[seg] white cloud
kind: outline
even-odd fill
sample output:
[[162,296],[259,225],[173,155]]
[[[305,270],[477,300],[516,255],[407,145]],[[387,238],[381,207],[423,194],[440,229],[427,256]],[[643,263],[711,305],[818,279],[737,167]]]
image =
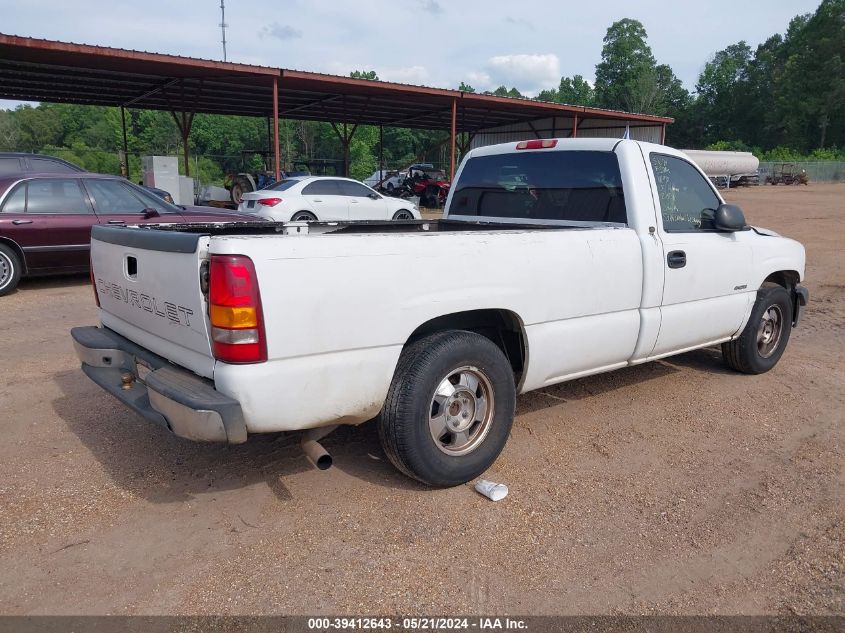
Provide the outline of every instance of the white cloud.
[[521,17],[517,18],[508,15],[505,19],[506,22],[512,24],[516,26],[520,26],[528,29],[534,32],[535,28],[534,25],[526,19]]
[[278,22],[274,22],[269,25],[265,25],[260,32],[260,37],[272,37],[283,41],[302,38],[303,32],[300,30],[288,25],[283,25]]
[[478,91],[484,91],[496,87],[492,85],[492,79],[488,73],[481,71],[472,71],[467,74],[467,83]]
[[431,85],[432,79],[426,67],[419,65],[414,66],[395,68],[381,68],[377,69],[377,74],[380,79],[393,82],[423,85]]
[[438,14],[443,13],[443,8],[437,0],[422,0],[421,3],[422,9],[427,12],[434,14]]
[[495,87],[502,85],[509,87],[515,87],[521,92],[530,96],[536,94],[541,90],[558,84],[561,76],[560,61],[556,54],[518,54],[494,56],[489,59],[481,76],[486,76],[489,80],[488,85]]

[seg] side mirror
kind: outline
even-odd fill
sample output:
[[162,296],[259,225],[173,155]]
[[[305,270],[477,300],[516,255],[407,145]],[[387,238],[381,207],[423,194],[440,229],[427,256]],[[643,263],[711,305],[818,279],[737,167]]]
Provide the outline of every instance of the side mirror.
[[737,205],[723,203],[716,209],[713,219],[713,225],[716,230],[721,231],[732,232],[744,230],[748,227],[743,212]]
[[381,198],[380,197],[378,193],[373,192],[369,194],[368,197],[373,200],[377,200]]
[[154,208],[149,207],[144,209],[143,215],[144,219],[149,219],[160,216],[160,213]]

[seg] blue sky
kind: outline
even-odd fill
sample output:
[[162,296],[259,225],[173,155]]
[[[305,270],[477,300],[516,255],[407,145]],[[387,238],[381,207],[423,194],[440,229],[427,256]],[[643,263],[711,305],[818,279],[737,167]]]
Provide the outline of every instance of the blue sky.
[[[531,96],[542,89],[556,86],[561,75],[580,74],[592,82],[607,26],[626,16],[643,22],[658,63],[668,63],[688,88],[692,89],[704,63],[715,52],[744,38],[753,48],[774,33],[783,33],[793,15],[814,11],[819,0],[769,0],[765,2],[664,0],[596,0],[592,2],[465,0],[358,0],[351,2],[312,0],[227,0],[226,14],[228,59],[232,61],[346,75],[353,69],[376,69],[381,79],[443,87],[457,87],[462,80],[483,91],[505,83]],[[1,29],[3,33],[216,59],[222,58],[219,0],[109,0],[0,0]],[[0,107],[10,107],[16,103],[0,101]]]

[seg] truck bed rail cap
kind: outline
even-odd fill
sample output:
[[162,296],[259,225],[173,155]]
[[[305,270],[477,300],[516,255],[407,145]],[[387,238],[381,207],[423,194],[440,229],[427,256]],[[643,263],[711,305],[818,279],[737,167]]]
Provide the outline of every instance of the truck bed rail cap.
[[96,224],[92,229],[91,236],[93,240],[124,246],[156,251],[182,253],[196,253],[198,243],[202,233],[184,233],[168,231],[160,231],[149,228],[129,227],[109,227]]

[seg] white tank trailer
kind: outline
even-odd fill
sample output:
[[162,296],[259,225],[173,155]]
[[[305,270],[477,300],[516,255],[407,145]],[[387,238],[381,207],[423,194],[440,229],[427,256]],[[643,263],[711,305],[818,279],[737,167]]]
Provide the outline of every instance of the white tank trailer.
[[718,187],[730,187],[759,184],[759,160],[750,152],[695,150],[694,150],[683,150],[693,162],[697,164]]

